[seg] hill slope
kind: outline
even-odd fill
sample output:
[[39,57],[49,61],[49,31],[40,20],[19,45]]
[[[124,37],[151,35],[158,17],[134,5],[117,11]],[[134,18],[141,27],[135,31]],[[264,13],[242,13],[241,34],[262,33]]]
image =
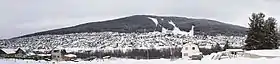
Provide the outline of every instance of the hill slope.
[[[173,27],[178,27],[181,31],[185,31],[188,32],[191,28],[192,25],[195,25],[194,32],[195,35],[218,35],[218,34],[230,36],[242,36],[246,34],[246,32],[247,28],[239,26],[228,24],[220,22],[214,20],[202,19],[194,19],[182,17],[172,17],[144,15],[133,15],[135,16],[131,16],[117,19],[99,22],[93,22],[82,24],[75,26],[58,29],[51,30],[47,31],[40,32],[32,34],[25,35],[19,37],[27,37],[39,35],[56,34],[65,34],[74,33],[93,32],[123,32],[127,33],[136,32],[142,33],[145,32],[162,31],[162,28],[164,28],[168,30],[172,30],[175,28]],[[172,22],[176,25],[175,26],[170,23],[171,22]]]

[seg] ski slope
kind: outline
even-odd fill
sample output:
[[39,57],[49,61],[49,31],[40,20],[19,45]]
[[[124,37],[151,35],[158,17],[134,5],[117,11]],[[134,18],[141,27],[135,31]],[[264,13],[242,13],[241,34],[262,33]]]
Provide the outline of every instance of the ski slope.
[[152,20],[156,25],[157,26],[159,22],[157,22],[159,21],[155,18],[147,17]]
[[171,20],[169,23],[170,24],[175,27],[174,28],[172,31],[172,33],[176,34],[180,34],[184,35],[193,36],[194,34],[193,35],[194,30],[194,26],[190,27],[192,28],[189,32],[181,31],[175,24],[175,22],[174,24]]

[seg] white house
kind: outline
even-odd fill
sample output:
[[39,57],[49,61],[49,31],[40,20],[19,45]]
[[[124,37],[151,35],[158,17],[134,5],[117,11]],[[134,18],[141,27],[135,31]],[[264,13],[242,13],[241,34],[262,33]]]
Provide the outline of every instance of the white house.
[[66,55],[66,50],[61,48],[56,48],[51,51],[51,56],[52,60],[60,61],[64,61],[64,55]]
[[191,43],[186,43],[185,45],[184,43],[182,50],[181,49],[182,57],[183,58],[184,58],[188,59],[192,57],[193,56],[198,55],[202,55],[202,54],[199,49],[198,46],[198,45]]
[[63,48],[58,47],[54,49],[51,51],[51,58],[52,60],[61,61],[68,61],[76,59],[77,56],[74,54],[67,54],[66,50]]

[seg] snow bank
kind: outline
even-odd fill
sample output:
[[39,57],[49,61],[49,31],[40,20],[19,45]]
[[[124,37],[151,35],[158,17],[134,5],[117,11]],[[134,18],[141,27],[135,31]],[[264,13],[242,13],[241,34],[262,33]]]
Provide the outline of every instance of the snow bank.
[[101,60],[85,61],[75,62],[67,61],[59,62],[59,64],[79,64],[77,63],[82,64],[198,64],[199,61],[198,60],[194,61],[192,59],[192,61],[177,59],[179,60],[172,61],[169,59],[159,59],[143,60],[127,59],[118,59],[116,60]]
[[214,60],[191,60],[179,59],[175,60],[165,59],[157,59],[145,60],[127,59],[117,59],[113,60],[107,59],[102,60],[84,61],[75,62],[71,61],[63,61],[59,62],[53,61],[45,61],[39,60],[41,61],[28,60],[24,60],[6,59],[0,59],[0,63],[3,64],[279,64],[280,58],[267,59],[265,58],[254,59],[248,58],[234,58],[236,59],[232,59]]
[[247,51],[244,53],[256,54],[254,55],[265,56],[269,56],[280,57],[280,50],[279,49],[277,50],[255,50]]
[[278,63],[280,60],[280,58],[274,59],[259,58],[259,59],[244,58],[238,58],[234,59],[230,59],[216,60],[207,60],[199,62],[199,64],[280,64]]
[[50,64],[53,62],[49,61],[40,60],[38,61],[32,60],[28,60],[14,59],[0,59],[0,64]]

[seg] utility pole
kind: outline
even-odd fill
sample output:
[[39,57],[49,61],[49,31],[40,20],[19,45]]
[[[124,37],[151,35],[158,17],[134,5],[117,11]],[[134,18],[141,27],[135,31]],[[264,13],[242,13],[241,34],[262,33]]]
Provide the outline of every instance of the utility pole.
[[147,59],[149,59],[149,49],[147,49]]
[[169,43],[170,47],[170,59],[173,60],[172,57],[173,53],[171,52],[173,52],[171,43]]

